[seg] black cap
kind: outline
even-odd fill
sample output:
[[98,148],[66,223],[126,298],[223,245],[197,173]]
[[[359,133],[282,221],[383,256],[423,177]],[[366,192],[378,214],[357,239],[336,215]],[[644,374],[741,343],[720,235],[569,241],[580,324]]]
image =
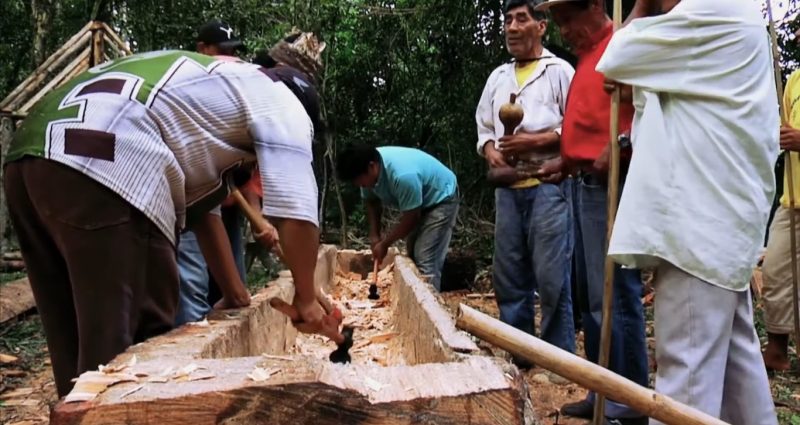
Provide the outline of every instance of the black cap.
[[220,20],[212,20],[198,28],[198,32],[197,41],[212,45],[217,45],[224,49],[234,49],[232,50],[242,49],[244,46],[242,42],[229,24]]

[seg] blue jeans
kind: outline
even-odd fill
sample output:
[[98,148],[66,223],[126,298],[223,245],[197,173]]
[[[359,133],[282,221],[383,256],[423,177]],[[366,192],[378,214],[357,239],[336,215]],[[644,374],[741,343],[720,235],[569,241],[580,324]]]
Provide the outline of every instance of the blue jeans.
[[[185,323],[200,320],[208,314],[212,307],[208,299],[211,281],[211,277],[195,234],[189,230],[180,235],[177,257],[180,279],[178,311],[176,317],[176,327]],[[241,214],[236,209],[223,209],[222,219],[227,232],[238,271],[244,282],[244,249],[241,225]]]
[[460,198],[456,193],[450,198],[423,212],[420,223],[417,227],[406,239],[408,255],[415,263],[420,273],[431,277],[430,281],[437,291],[441,290],[441,274],[458,214]]
[[573,242],[570,200],[573,180],[569,179],[559,185],[543,184],[535,187],[519,189],[499,188],[495,190],[496,206],[493,282],[501,320],[533,336],[535,329],[534,319],[535,315],[534,292],[538,288],[542,311],[541,338],[551,344],[570,352],[575,352],[575,332],[572,308],[571,287],[571,277]]
[[[573,198],[574,206],[576,244],[575,248],[578,296],[584,330],[586,357],[596,364],[599,358],[600,334],[602,319],[602,307],[606,250],[607,216],[607,185],[590,175],[577,179]],[[648,368],[645,335],[644,309],[641,300],[643,289],[640,271],[636,269],[625,269],[615,265],[612,335],[609,365],[610,370],[640,385],[648,387]],[[623,405],[609,401],[606,406],[606,416],[614,418],[638,417],[642,415]],[[595,394],[589,393],[588,399],[593,402]]]

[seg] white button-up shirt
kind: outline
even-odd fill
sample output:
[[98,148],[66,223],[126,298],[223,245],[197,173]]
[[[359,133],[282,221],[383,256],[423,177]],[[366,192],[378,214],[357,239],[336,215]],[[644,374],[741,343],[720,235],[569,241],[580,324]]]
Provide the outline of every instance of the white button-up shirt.
[[517,81],[514,62],[501,65],[492,72],[487,81],[476,111],[476,119],[478,131],[477,151],[483,156],[483,149],[486,143],[499,140],[504,134],[504,127],[499,118],[500,107],[509,102],[511,93],[518,96],[516,101],[523,109],[525,113],[518,131],[529,133],[538,133],[554,131],[560,134],[569,86],[574,73],[573,67],[544,48],[537,68],[520,87]]
[[759,7],[753,0],[684,0],[666,15],[635,20],[615,34],[596,69],[610,78],[634,86],[633,156],[608,252],[620,264],[640,267],[653,265],[662,259],[709,283],[735,291],[746,290],[764,235],[775,187],[773,167],[778,154],[779,117],[770,43]]

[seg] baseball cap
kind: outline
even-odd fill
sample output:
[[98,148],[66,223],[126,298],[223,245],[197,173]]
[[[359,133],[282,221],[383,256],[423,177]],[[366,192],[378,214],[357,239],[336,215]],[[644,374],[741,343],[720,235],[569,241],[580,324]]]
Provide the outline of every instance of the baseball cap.
[[226,49],[243,49],[244,45],[230,25],[223,21],[214,19],[199,27],[197,31],[198,35],[196,41],[219,46]]

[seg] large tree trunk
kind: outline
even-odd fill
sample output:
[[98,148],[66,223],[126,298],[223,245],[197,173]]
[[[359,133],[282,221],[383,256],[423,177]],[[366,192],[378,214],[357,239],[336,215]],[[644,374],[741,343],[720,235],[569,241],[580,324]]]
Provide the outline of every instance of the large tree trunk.
[[51,31],[53,19],[56,14],[59,3],[57,0],[31,0],[31,8],[34,28],[33,47],[33,53],[34,67],[40,64],[47,58],[47,47],[46,43]]

